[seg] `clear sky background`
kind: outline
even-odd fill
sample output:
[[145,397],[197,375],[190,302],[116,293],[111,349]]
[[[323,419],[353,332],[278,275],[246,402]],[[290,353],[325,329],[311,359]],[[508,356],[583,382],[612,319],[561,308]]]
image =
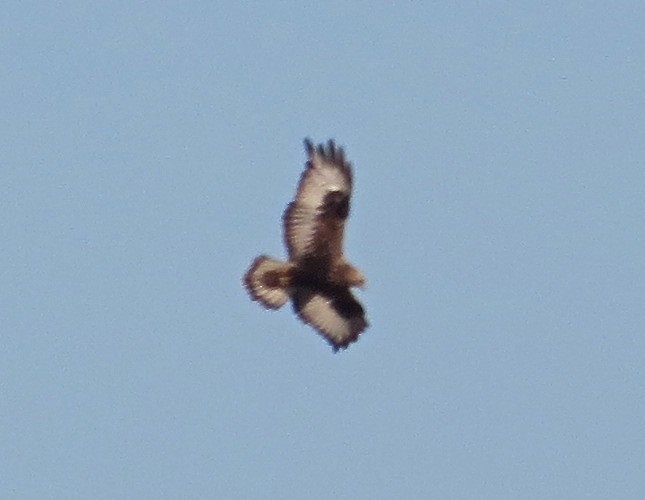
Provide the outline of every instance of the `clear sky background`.
[[[262,498],[645,499],[645,4],[641,2],[196,2],[4,2],[0,19],[1,77],[0,168],[0,497],[23,499]],[[304,165],[303,137],[321,141],[332,137],[345,147],[355,169],[355,193],[346,242],[347,255],[369,278],[368,288],[360,294],[372,325],[355,345],[338,354],[287,309],[270,313],[248,299],[240,278],[257,253],[284,256],[280,220]]]

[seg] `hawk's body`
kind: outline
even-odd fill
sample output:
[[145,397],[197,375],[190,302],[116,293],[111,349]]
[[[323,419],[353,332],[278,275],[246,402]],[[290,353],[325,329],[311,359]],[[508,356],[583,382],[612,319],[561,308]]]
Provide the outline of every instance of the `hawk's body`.
[[308,159],[305,169],[301,176],[295,198],[288,206],[283,215],[284,237],[289,256],[289,262],[281,262],[263,255],[256,258],[244,277],[244,283],[252,298],[267,308],[277,309],[291,299],[295,311],[302,320],[312,326],[329,341],[335,351],[355,341],[368,325],[363,308],[350,291],[350,287],[365,285],[364,276],[346,261],[342,247],[345,222],[349,214],[352,185],[351,165],[345,160],[342,148],[336,147],[333,141],[315,148],[311,141],[305,140]]

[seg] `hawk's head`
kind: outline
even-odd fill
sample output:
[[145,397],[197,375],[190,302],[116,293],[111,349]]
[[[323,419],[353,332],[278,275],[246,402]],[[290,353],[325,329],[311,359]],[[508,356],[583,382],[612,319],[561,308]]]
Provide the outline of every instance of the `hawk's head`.
[[356,287],[364,289],[366,285],[366,279],[362,272],[356,268],[347,263],[342,263],[335,274],[337,279],[336,281],[345,286]]

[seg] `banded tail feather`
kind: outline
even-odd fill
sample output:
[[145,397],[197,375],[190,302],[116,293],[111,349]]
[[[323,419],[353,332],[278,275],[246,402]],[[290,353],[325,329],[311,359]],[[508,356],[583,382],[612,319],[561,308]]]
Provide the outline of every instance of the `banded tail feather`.
[[260,302],[265,307],[271,309],[278,309],[284,305],[289,299],[289,289],[291,285],[293,265],[292,264],[274,259],[265,255],[261,255],[254,260],[244,277],[244,282],[245,286],[253,300]]

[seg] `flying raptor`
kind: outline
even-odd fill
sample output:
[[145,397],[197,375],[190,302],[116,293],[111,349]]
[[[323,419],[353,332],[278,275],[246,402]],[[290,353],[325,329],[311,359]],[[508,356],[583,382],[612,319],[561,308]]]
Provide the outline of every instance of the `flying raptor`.
[[366,281],[362,273],[348,262],[343,252],[343,240],[346,220],[349,214],[352,189],[352,166],[346,161],[343,149],[330,140],[327,144],[314,145],[311,140],[305,139],[304,143],[307,156],[307,162],[299,182],[294,200],[288,205],[283,215],[284,240],[289,257],[287,261],[280,261],[265,255],[257,256],[243,278],[244,284],[252,299],[259,302],[267,309],[279,309],[290,299],[295,312],[301,320],[313,327],[330,343],[335,352],[346,347],[357,339],[368,326],[364,309],[351,291],[351,287],[364,287]]

